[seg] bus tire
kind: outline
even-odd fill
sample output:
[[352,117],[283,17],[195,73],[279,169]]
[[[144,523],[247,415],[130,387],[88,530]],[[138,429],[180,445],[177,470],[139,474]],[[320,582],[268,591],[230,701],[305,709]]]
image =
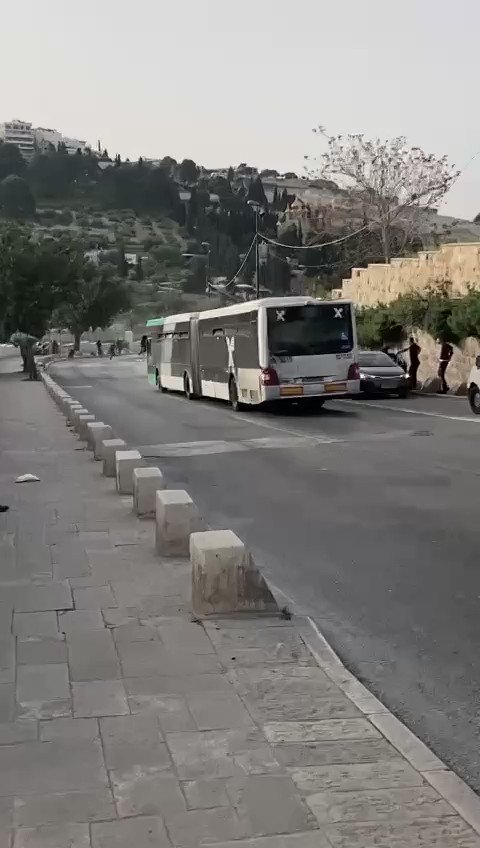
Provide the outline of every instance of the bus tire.
[[184,389],[185,397],[189,400],[193,400],[195,396],[194,395],[191,387],[190,378],[187,372],[184,375]]
[[156,372],[155,376],[157,389],[163,393],[167,393],[167,389],[162,385],[160,375],[157,369]]
[[236,412],[240,411],[241,405],[238,396],[238,390],[236,382],[234,378],[231,378],[229,382],[229,401],[233,411]]

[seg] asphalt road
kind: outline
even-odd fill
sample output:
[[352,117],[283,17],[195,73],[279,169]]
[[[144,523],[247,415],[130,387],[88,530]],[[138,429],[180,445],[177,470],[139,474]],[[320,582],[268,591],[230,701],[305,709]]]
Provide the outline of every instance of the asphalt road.
[[348,667],[478,792],[480,788],[480,575],[480,467],[479,458],[480,418],[470,414],[465,400],[416,397],[406,400],[336,402],[316,413],[269,414],[249,411],[235,414],[225,405],[210,401],[189,402],[177,395],[161,395],[146,382],[144,363],[131,357],[107,361],[95,360],[61,364],[52,369],[53,376],[132,447],[140,447],[150,463],[160,465],[170,485],[187,489],[212,527],[232,527],[247,544],[272,582],[294,601],[298,609],[311,615]]

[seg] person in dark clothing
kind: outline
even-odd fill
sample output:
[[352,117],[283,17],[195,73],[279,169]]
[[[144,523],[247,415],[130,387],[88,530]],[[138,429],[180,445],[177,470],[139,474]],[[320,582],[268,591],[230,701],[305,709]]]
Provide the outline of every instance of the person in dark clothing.
[[409,352],[410,363],[408,371],[410,380],[410,388],[414,391],[417,387],[417,375],[420,362],[419,355],[421,351],[421,347],[416,343],[414,338],[412,335],[409,339],[409,346],[400,352],[401,353]]
[[445,376],[447,368],[453,355],[453,346],[444,339],[442,340],[438,340],[441,345],[439,362],[438,375],[441,381],[441,387],[440,391],[445,394],[449,391],[449,387],[446,381],[446,377]]
[[104,356],[103,355],[103,349],[101,340],[99,338],[96,343],[97,351],[97,355],[100,357]]
[[115,343],[111,343],[109,349],[109,355],[110,361],[116,354],[116,347]]

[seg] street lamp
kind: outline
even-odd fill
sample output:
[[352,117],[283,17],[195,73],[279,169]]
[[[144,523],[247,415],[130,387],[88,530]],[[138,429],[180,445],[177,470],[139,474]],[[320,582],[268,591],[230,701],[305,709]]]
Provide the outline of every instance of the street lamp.
[[247,203],[254,210],[255,216],[255,244],[256,266],[256,296],[258,300],[260,292],[259,269],[259,232],[258,228],[259,218],[259,212],[261,208],[261,204],[257,201],[253,200],[248,200]]

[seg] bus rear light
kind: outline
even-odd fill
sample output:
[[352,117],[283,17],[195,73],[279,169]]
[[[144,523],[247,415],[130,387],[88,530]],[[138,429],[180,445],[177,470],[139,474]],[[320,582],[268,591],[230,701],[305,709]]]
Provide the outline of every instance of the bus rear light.
[[266,386],[279,386],[279,379],[278,374],[274,368],[267,368],[261,370],[260,377],[260,381],[261,385]]
[[360,378],[360,371],[359,366],[357,363],[353,363],[349,366],[347,378],[349,380],[359,380]]

